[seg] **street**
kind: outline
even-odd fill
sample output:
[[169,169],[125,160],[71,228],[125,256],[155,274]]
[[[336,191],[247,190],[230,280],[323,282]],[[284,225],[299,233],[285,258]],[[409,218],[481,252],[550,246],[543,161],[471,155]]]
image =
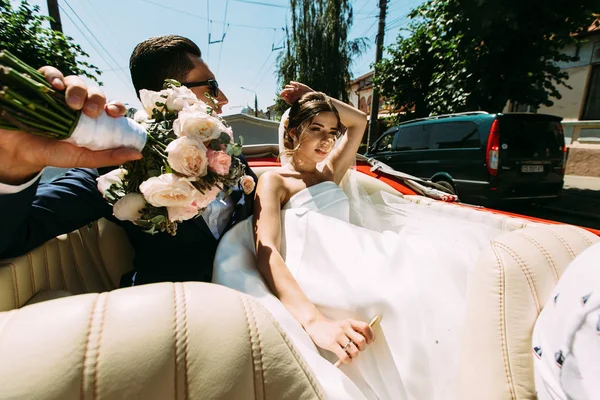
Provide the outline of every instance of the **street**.
[[573,176],[565,176],[565,186],[559,198],[547,204],[515,205],[509,205],[495,208],[509,212],[576,225],[600,230],[600,178],[593,178]]

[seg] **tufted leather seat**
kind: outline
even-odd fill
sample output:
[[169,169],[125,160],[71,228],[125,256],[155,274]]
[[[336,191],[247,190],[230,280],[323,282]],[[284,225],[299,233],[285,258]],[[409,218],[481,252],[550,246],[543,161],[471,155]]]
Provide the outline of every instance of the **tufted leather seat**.
[[249,297],[227,288],[203,283],[163,283],[94,294],[75,296],[37,304],[0,314],[0,399],[146,399],[323,399],[320,387],[278,325],[258,302]]
[[509,232],[494,239],[480,255],[477,266],[469,280],[467,296],[467,311],[462,343],[459,399],[511,400],[535,398],[531,337],[535,322],[558,280],[571,261],[582,251],[600,240],[597,236],[577,227],[565,225],[538,225]]
[[41,292],[45,300],[64,296],[65,292],[77,294],[108,291],[118,288],[121,276],[133,268],[133,251],[127,237],[121,228],[107,220],[103,219],[68,234],[61,235],[23,256],[0,261],[0,312],[22,307]]

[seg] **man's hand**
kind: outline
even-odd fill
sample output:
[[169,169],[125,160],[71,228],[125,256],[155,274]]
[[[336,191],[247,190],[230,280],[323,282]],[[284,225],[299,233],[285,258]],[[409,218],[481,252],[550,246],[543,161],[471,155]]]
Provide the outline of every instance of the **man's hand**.
[[306,85],[295,81],[290,81],[290,83],[286,85],[282,91],[281,90],[280,96],[286,103],[291,105],[305,94],[315,91]]
[[[47,166],[51,166],[67,168],[77,167],[94,168],[120,165],[127,161],[141,159],[141,153],[134,149],[122,148],[100,151],[93,151],[61,141],[37,136],[20,131],[0,130],[0,183],[16,185],[26,182]],[[82,110],[88,116],[95,118],[104,110],[112,117],[119,117],[125,115],[127,109],[120,103],[106,103],[106,96],[96,87],[87,87],[81,78],[74,76],[64,77],[60,71],[53,67],[45,66],[39,70],[55,89],[61,91],[66,89],[66,103],[75,110]]]

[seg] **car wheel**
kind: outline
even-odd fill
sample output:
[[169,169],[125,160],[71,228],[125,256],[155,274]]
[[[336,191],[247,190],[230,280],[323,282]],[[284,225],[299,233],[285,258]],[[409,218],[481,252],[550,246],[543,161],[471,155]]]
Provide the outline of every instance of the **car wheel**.
[[447,181],[443,180],[433,182],[440,186],[441,186],[447,190],[450,194],[452,194],[456,195],[457,193],[455,186],[451,183]]

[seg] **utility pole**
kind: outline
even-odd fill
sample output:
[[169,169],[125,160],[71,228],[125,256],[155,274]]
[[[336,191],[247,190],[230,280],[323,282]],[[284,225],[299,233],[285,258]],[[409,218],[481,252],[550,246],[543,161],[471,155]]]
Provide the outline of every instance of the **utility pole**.
[[[376,49],[376,64],[382,59],[383,51],[385,29],[387,6],[388,0],[379,0],[379,6],[380,10]],[[379,91],[373,86],[373,95],[372,99],[369,129],[367,135],[367,149],[371,143],[371,136],[376,134],[379,108]]]
[[251,89],[248,89],[244,87],[241,87],[241,89],[254,93],[254,109],[255,117],[258,117],[258,107],[257,92]]
[[48,14],[55,21],[51,21],[50,24],[52,30],[57,31],[63,33],[61,20],[59,8],[58,4],[58,0],[47,0]]

